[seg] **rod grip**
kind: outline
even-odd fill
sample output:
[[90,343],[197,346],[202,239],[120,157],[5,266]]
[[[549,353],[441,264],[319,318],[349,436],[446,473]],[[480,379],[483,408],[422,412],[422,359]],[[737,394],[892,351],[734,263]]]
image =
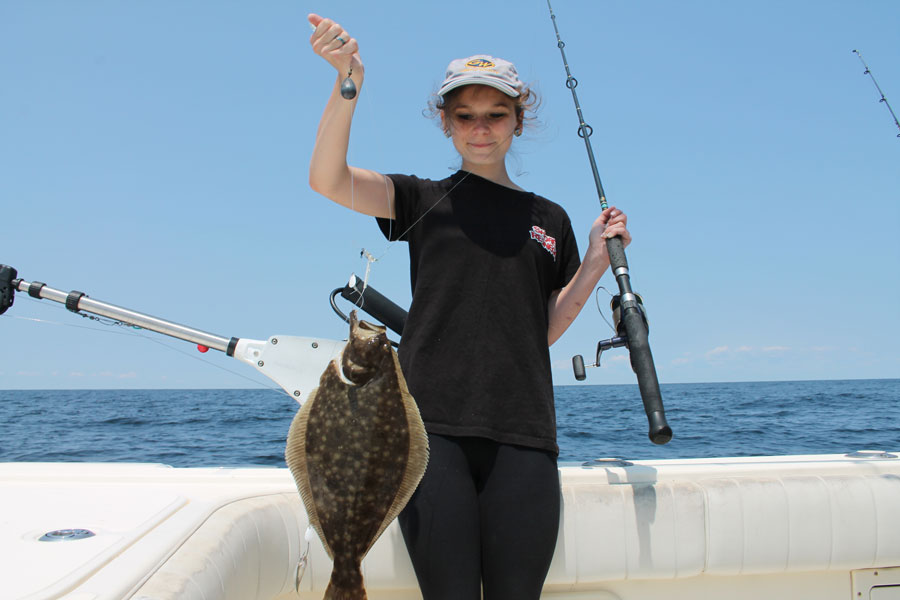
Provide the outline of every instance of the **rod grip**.
[[627,333],[630,361],[637,378],[642,399],[649,426],[649,437],[654,444],[664,444],[672,439],[672,431],[666,421],[658,380],[649,344],[647,328],[642,315],[637,308],[631,307],[626,309],[623,315],[623,320]]
[[622,240],[619,236],[606,239],[607,251],[610,261],[610,267],[615,273],[615,270],[621,267],[628,267],[627,261]]
[[[622,304],[622,322],[625,328],[632,368],[636,375],[649,427],[649,439],[656,444],[665,444],[671,440],[673,433],[666,420],[658,379],[649,344],[647,324],[641,311],[636,303]],[[607,240],[607,249],[610,260],[610,265],[616,276],[622,297],[633,295],[627,270],[627,263],[621,238],[617,236]],[[622,267],[626,267],[626,272],[617,272]]]

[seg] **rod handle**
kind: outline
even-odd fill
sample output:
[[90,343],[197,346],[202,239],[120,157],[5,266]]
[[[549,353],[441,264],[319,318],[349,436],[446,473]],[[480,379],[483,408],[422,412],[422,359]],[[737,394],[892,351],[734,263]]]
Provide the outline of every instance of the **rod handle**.
[[642,400],[649,425],[649,437],[654,444],[664,444],[670,441],[673,434],[666,420],[657,374],[649,345],[647,323],[635,299],[628,300],[628,296],[635,296],[631,290],[623,242],[619,236],[607,239],[607,247],[611,268],[615,274],[621,295],[622,322],[625,328],[628,344],[631,366],[637,377]]
[[624,249],[624,244],[619,236],[606,239],[607,251],[610,261],[610,267],[614,272],[621,267],[627,268],[628,265]]
[[672,438],[672,431],[666,421],[664,412],[656,412],[648,413],[649,434],[650,439],[656,444],[662,445],[669,442]]
[[645,321],[638,308],[632,306],[624,309],[623,322],[626,329],[631,366],[637,377],[642,400],[649,425],[649,437],[654,444],[664,444],[672,439],[672,431],[666,421],[662,399],[654,363],[648,340],[648,333]]

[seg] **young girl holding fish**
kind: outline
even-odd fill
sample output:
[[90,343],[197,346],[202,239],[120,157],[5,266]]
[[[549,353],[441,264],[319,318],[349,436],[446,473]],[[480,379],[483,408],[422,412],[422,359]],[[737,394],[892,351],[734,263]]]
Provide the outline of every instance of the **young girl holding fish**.
[[346,164],[351,118],[365,78],[357,42],[336,22],[310,14],[312,49],[337,69],[337,79],[320,122],[310,166],[310,186],[319,193],[358,212],[375,217],[387,238],[409,242],[413,297],[399,350],[400,365],[428,432],[430,460],[420,486],[398,519],[424,599],[479,599],[538,599],[557,542],[560,502],[555,421],[549,349],[575,319],[609,265],[605,237],[621,236],[626,246],[630,241],[625,215],[613,206],[602,212],[591,227],[587,252],[581,261],[569,219],[562,207],[517,185],[508,175],[504,159],[515,137],[520,135],[535,98],[508,61],[483,55],[454,60],[449,65],[434,106],[442,128],[462,158],[462,170],[440,181],[405,175],[386,175]]

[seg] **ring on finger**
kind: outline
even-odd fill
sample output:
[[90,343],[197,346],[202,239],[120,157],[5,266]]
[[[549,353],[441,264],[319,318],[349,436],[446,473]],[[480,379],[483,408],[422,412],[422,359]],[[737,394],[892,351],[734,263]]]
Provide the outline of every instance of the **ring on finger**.
[[342,46],[348,42],[345,40],[340,36],[337,36],[333,39],[340,41]]

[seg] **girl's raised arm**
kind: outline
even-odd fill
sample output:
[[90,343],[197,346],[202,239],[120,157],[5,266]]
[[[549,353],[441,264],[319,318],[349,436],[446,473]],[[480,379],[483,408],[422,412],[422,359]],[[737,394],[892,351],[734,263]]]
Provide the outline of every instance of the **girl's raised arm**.
[[[309,170],[309,182],[312,189],[337,203],[367,215],[394,219],[394,190],[392,180],[375,171],[348,166],[346,159],[352,118],[364,78],[364,69],[359,53],[358,43],[338,23],[315,14],[309,14],[308,21],[315,29],[309,41],[314,52],[322,57],[337,70],[337,78],[319,124]],[[349,76],[355,85],[357,93],[351,100],[341,96],[341,84]]]

